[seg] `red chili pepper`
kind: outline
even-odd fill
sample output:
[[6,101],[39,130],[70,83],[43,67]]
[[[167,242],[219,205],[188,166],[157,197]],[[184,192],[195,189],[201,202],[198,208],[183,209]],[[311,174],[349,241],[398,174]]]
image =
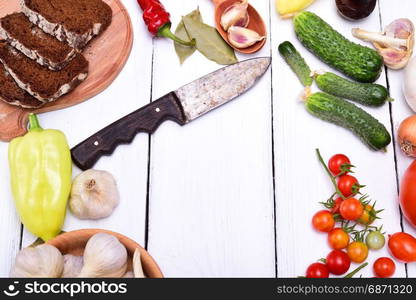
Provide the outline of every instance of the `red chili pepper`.
[[182,45],[191,46],[195,45],[195,41],[187,42],[179,38],[171,32],[170,27],[171,29],[170,15],[165,9],[159,0],[137,0],[138,3],[143,11],[143,17],[144,21],[148,28],[148,31],[155,36],[161,36],[169,38]]

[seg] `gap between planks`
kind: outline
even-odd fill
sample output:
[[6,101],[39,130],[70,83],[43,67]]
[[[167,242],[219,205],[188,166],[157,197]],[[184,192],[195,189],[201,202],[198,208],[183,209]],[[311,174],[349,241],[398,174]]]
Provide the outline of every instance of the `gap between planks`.
[[[272,155],[272,172],[273,194],[273,215],[274,237],[275,261],[274,260],[275,274],[275,278],[278,278],[278,264],[277,241],[277,230],[276,219],[277,201],[276,186],[275,157],[274,121],[274,103],[273,78],[274,80],[273,73],[273,64],[272,62],[270,68],[271,86],[271,98],[270,96],[271,102],[271,139],[272,149],[271,147]],[[273,38],[271,33],[272,21],[272,13],[274,13],[273,5],[274,5],[273,0],[269,0],[269,28],[270,50],[270,56],[273,62]]]
[[[396,185],[397,195],[399,195],[400,189],[400,181],[398,171],[398,162],[396,146],[393,146],[393,151],[395,171],[396,181]],[[388,102],[389,108],[390,122],[392,138],[392,143],[395,145],[397,141],[396,142],[396,137],[394,127],[393,110],[393,106],[391,102]],[[380,27],[379,28],[381,33],[383,30],[383,20],[381,8],[381,0],[378,0],[377,3],[378,7],[379,23]],[[389,69],[384,65],[386,83],[388,91],[390,92]],[[400,216],[400,227],[402,232],[405,232],[404,228],[403,219],[403,214],[400,205],[398,205],[398,208]],[[408,265],[406,262],[405,266],[405,270],[406,278],[410,277],[408,276]]]
[[[151,134],[148,134],[148,151],[147,174],[147,180],[146,201],[146,205],[145,210],[146,208],[145,219],[145,228],[144,237],[145,235],[144,247],[147,251],[148,249],[149,233],[149,220],[150,216],[149,212],[150,206],[150,199],[151,173],[151,166],[152,138]],[[150,90],[150,97],[149,102],[150,104],[153,100],[153,90],[154,68],[155,46],[154,40],[155,41],[154,37],[152,40],[152,54],[151,73],[150,77],[151,75],[150,83],[151,81]]]

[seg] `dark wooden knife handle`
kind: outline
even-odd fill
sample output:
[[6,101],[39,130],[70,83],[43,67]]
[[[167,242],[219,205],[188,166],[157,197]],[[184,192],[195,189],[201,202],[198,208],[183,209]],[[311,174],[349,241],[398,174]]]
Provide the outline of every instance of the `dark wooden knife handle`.
[[132,142],[135,137],[139,132],[152,133],[158,128],[161,123],[167,120],[171,120],[176,122],[181,125],[185,124],[185,117],[181,106],[175,93],[172,92],[159,99],[122,118],[96,133],[89,138],[74,147],[71,151],[73,161],[77,166],[83,170],[92,168],[97,161],[104,155],[111,155],[117,147],[122,144],[128,144]]

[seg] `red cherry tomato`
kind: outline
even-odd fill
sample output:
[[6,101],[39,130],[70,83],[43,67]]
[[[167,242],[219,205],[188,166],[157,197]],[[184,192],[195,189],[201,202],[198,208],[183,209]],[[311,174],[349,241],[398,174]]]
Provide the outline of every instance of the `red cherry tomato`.
[[334,200],[334,205],[331,209],[331,213],[335,214],[339,214],[340,211],[339,211],[341,203],[343,202],[343,199],[342,198],[338,198]]
[[306,274],[306,278],[327,278],[329,277],[329,273],[328,269],[326,265],[322,263],[312,263],[307,269]]
[[406,218],[412,225],[416,227],[416,183],[415,185],[416,179],[416,161],[414,161],[408,168],[405,173],[402,179],[400,191],[400,203],[403,213]]
[[329,272],[335,275],[341,275],[347,272],[350,267],[351,263],[351,261],[348,255],[344,252],[340,250],[332,250],[334,251],[330,252],[326,258],[326,264],[328,268]]
[[361,217],[364,211],[364,208],[361,202],[355,198],[350,198],[343,201],[340,206],[340,214],[343,219],[348,220],[356,220]]
[[340,191],[344,196],[345,197],[350,197],[356,195],[359,191],[359,184],[358,180],[354,177],[350,175],[343,175],[339,177],[338,182],[338,187]]
[[391,259],[387,257],[382,257],[377,259],[374,263],[373,268],[374,274],[379,278],[387,278],[393,276],[395,272],[396,267],[395,264],[392,259]]
[[328,237],[328,243],[332,249],[339,250],[346,248],[349,244],[350,238],[348,234],[344,229],[340,228],[335,228],[329,232]]
[[407,263],[416,261],[416,239],[409,234],[401,232],[389,236],[388,246],[391,253],[395,258],[403,262]]
[[[332,156],[328,162],[328,167],[331,172],[334,176],[338,175],[346,170],[349,170],[348,165],[351,165],[350,161],[348,157],[342,154],[337,154],[333,156]],[[348,172],[343,173],[347,175]]]
[[335,225],[335,221],[332,214],[327,210],[323,210],[318,212],[313,216],[312,220],[312,224],[314,228],[318,231],[323,232],[328,232],[333,229],[334,225]]

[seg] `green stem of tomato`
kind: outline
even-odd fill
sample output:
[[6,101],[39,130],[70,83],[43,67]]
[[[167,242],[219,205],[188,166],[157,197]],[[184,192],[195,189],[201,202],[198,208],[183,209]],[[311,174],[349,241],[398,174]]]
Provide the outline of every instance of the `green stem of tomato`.
[[347,199],[341,192],[338,187],[336,182],[336,178],[332,175],[325,163],[320,153],[319,149],[316,149],[316,152],[319,160],[321,164],[324,168],[326,172],[330,178],[333,185],[336,191],[336,195],[337,193],[343,200]]
[[368,264],[368,262],[365,263],[361,265],[353,271],[345,276],[343,277],[346,278],[351,278],[355,275],[361,270],[367,266]]

